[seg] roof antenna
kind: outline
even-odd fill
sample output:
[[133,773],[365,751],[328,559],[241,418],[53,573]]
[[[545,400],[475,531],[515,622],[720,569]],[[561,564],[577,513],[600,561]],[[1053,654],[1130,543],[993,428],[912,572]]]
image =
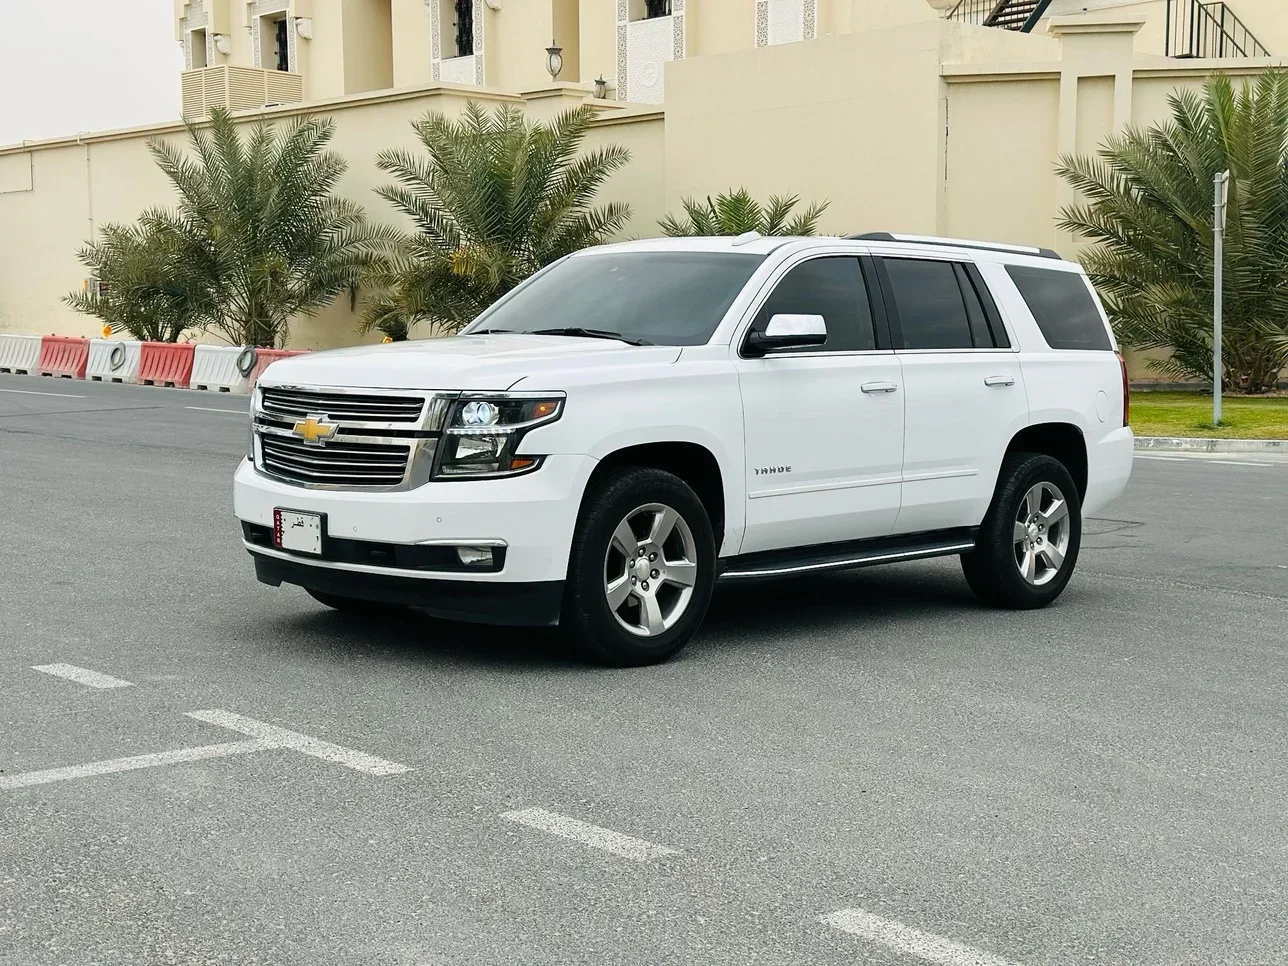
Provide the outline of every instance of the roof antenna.
[[742,233],[736,236],[731,243],[732,246],[739,246],[747,244],[762,237],[758,231],[754,230]]

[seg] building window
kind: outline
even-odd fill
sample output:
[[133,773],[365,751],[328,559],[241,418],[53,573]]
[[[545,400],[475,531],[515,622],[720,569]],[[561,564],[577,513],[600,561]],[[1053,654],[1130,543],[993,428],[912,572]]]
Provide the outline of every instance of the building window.
[[635,21],[672,16],[672,0],[630,0],[629,7],[630,20]]
[[277,71],[290,71],[288,44],[289,21],[283,18],[275,21],[273,33],[275,48],[273,53]]
[[439,0],[440,34],[442,38],[443,60],[474,55],[474,19],[473,0]]
[[191,69],[199,69],[210,66],[207,59],[207,31],[203,29],[190,30],[191,62]]

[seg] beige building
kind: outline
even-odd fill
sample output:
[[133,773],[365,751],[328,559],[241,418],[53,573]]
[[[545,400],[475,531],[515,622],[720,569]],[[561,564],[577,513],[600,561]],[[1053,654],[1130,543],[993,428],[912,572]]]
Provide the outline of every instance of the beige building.
[[[373,163],[377,150],[415,144],[410,122],[428,110],[457,112],[472,98],[486,104],[515,103],[537,118],[584,100],[599,111],[592,141],[628,146],[633,160],[608,184],[603,198],[631,203],[630,237],[655,234],[657,219],[687,197],[744,185],[757,196],[787,192],[831,202],[822,227],[833,232],[885,230],[984,238],[1050,247],[1076,256],[1075,242],[1056,233],[1055,213],[1073,198],[1052,172],[1060,153],[1092,151],[1112,131],[1164,117],[1171,90],[1199,85],[1211,71],[1251,76],[1288,53],[1288,18],[1276,0],[1240,0],[1201,4],[1194,0],[1053,0],[1045,9],[1029,0],[961,0],[751,0],[175,0],[176,33],[185,50],[184,111],[195,118],[217,103],[273,119],[311,112],[328,114],[338,123],[334,146],[351,165],[339,189],[382,221],[396,216],[372,191],[386,180]],[[183,138],[178,124],[0,148],[0,331],[91,333],[97,324],[62,307],[59,296],[85,283],[75,249],[104,222],[133,220],[145,206],[170,202],[169,188],[145,152],[148,137]],[[298,323],[292,344],[316,348],[353,341],[354,314],[346,298],[319,318]],[[552,39],[563,58],[557,81],[546,70]]]

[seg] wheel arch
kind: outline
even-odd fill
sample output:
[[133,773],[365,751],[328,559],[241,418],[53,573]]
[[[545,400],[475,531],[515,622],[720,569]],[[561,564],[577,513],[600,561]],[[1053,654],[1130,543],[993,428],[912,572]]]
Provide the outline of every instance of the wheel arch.
[[1015,453],[1026,452],[1040,453],[1052,457],[1063,464],[1075,482],[1080,500],[1086,497],[1088,478],[1088,452],[1085,437],[1081,429],[1072,423],[1060,422],[1044,422],[1026,427],[1015,434],[1009,444],[1004,457]]
[[663,470],[674,474],[692,488],[705,508],[712,525],[718,554],[725,535],[727,505],[724,476],[716,455],[702,444],[688,441],[660,441],[625,446],[612,451],[600,459],[590,475],[582,496],[582,504],[598,482],[610,473],[628,467],[645,467]]

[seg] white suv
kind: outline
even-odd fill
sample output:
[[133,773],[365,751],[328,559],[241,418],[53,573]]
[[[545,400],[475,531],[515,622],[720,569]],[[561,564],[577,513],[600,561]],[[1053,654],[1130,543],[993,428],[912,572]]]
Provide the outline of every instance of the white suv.
[[591,659],[622,666],[652,663],[674,654],[699,628],[716,583],[959,554],[969,586],[988,604],[1012,608],[1044,607],[1062,592],[1076,564],[1083,520],[1122,492],[1133,464],[1125,370],[1100,304],[1082,269],[1049,251],[951,240],[874,234],[850,238],[721,238],[652,240],[585,250],[550,266],[503,297],[457,337],[335,351],[277,361],[253,393],[251,453],[236,473],[235,510],[261,582],[298,584],[323,603],[346,611],[410,605],[446,618],[512,625],[559,625]]

